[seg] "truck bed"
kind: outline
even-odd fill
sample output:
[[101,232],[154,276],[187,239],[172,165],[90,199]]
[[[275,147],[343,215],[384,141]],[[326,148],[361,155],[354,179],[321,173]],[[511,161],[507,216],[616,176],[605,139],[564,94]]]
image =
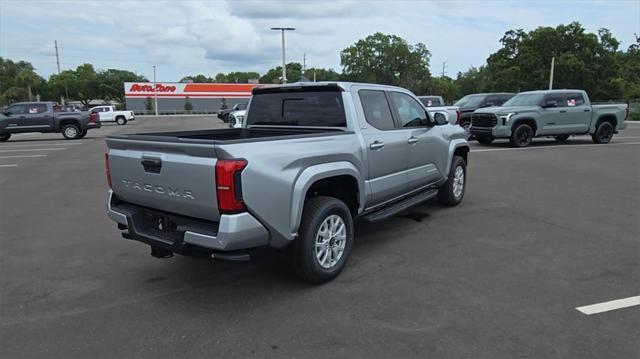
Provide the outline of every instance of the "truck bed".
[[205,144],[209,143],[240,143],[297,138],[324,136],[350,133],[343,129],[335,128],[311,128],[275,127],[271,126],[267,128],[254,127],[250,128],[221,129],[207,130],[172,132],[149,133],[141,134],[128,134],[107,136],[111,139],[119,139],[164,142],[197,143]]

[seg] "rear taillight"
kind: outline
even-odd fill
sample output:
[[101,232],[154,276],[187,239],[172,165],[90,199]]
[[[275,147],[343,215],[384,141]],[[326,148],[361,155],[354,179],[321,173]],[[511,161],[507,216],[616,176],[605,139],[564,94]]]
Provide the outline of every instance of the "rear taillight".
[[112,188],[112,182],[110,172],[109,160],[109,156],[108,153],[105,153],[105,167],[107,180],[109,188]]
[[233,160],[218,160],[215,167],[216,186],[217,202],[220,213],[235,213],[244,211],[246,208],[242,199],[241,176],[241,172],[247,166],[247,161],[242,159],[235,159]]
[[94,112],[90,113],[89,119],[89,123],[94,124],[96,123],[97,113],[92,113]]
[[456,110],[456,114],[457,118],[455,124],[459,125],[461,120],[461,114],[460,110]]

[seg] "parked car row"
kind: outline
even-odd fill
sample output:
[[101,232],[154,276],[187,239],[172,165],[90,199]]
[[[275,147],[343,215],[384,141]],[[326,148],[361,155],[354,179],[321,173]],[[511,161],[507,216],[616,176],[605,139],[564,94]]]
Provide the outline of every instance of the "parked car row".
[[628,104],[620,103],[609,103],[601,105],[592,105],[585,90],[557,90],[533,91],[518,93],[483,93],[464,96],[451,107],[439,107],[443,102],[438,96],[419,96],[427,108],[442,108],[450,114],[454,107],[457,112],[456,121],[451,123],[458,124],[467,130],[470,139],[476,138],[481,144],[489,144],[498,138],[508,138],[512,146],[523,147],[530,145],[534,137],[553,137],[558,141],[565,141],[572,135],[591,135],[594,143],[608,143],[614,134],[625,128],[629,112]]

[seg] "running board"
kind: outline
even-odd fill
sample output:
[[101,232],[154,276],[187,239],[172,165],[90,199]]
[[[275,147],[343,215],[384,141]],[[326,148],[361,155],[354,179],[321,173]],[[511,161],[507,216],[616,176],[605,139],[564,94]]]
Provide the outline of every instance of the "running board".
[[375,222],[387,219],[394,216],[403,211],[409,208],[429,200],[437,195],[437,189],[431,189],[403,200],[371,213],[365,215],[360,218],[363,222]]

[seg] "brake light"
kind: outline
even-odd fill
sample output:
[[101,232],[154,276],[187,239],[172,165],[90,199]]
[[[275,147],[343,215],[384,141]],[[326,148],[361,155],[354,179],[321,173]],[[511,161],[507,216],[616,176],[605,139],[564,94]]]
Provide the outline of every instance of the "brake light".
[[455,124],[459,125],[460,123],[461,118],[461,114],[460,110],[456,110],[456,114],[457,118]]
[[107,180],[108,185],[111,190],[112,187],[112,182],[110,172],[109,160],[109,156],[108,153],[105,153],[105,168]]
[[91,112],[89,118],[89,123],[91,124],[95,124],[96,122],[97,113],[93,112]]
[[247,166],[247,161],[242,159],[234,159],[232,160],[218,160],[215,167],[216,189],[218,209],[222,213],[235,213],[244,211],[246,208],[242,199],[241,176],[241,172]]

